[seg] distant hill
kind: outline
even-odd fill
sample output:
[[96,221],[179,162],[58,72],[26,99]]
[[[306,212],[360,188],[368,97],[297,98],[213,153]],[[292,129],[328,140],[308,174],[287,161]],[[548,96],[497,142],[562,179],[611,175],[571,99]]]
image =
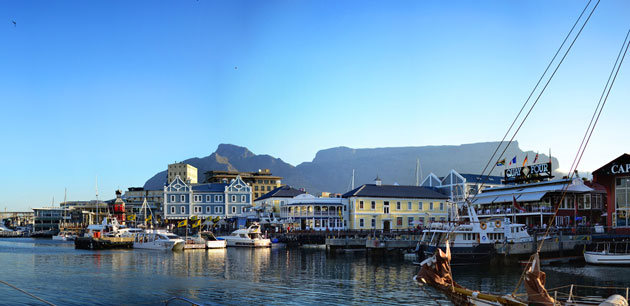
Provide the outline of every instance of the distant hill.
[[[443,176],[452,169],[462,173],[478,174],[482,171],[489,158],[496,148],[498,142],[481,143],[446,146],[399,147],[383,148],[355,149],[344,147],[331,148],[319,151],[311,162],[304,162],[295,167],[277,158],[267,155],[256,155],[246,148],[229,144],[220,144],[215,152],[206,157],[189,159],[182,161],[198,168],[199,182],[205,179],[204,172],[212,170],[252,171],[260,169],[270,169],[272,173],[283,177],[283,183],[299,188],[304,188],[310,193],[316,195],[323,191],[342,193],[350,189],[352,170],[355,169],[355,186],[371,183],[377,175],[386,184],[414,185],[415,180],[416,159],[420,160],[421,170],[423,178],[432,172],[439,176]],[[517,156],[518,163],[522,163],[526,152],[532,162],[536,153],[532,151],[522,151],[516,141],[506,153],[507,159]],[[145,183],[145,188],[154,189],[162,188],[166,181],[166,171],[161,171]],[[539,162],[547,162],[549,157],[540,153]],[[495,168],[492,175],[502,175],[502,169]],[[558,167],[557,158],[552,158],[554,172]]]

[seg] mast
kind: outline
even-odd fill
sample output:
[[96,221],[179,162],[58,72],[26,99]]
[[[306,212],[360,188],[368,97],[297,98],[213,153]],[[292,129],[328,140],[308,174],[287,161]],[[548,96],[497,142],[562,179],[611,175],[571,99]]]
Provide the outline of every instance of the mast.
[[355,188],[355,169],[353,169],[352,172],[351,190],[354,190]]
[[97,224],[100,224],[99,216],[100,214],[100,207],[98,199],[98,179],[96,175],[95,182],[95,191],[96,199],[97,213],[96,218]]

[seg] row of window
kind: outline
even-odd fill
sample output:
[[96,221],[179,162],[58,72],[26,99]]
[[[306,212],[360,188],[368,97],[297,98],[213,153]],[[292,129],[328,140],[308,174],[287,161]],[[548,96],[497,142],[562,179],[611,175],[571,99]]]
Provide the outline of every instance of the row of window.
[[[223,195],[214,195],[214,202],[223,202]],[[194,195],[194,199],[193,197],[194,202],[202,202],[203,198],[203,195]],[[242,203],[246,203],[247,199],[246,195],[241,195],[240,199]],[[176,202],[176,195],[170,195],[170,202],[172,203]],[[233,203],[237,202],[237,196],[232,194],[231,198],[231,202]],[[211,195],[205,195],[205,202],[211,202]],[[184,195],[180,195],[180,202],[186,202],[186,196]]]
[[[272,186],[266,186],[266,191],[270,191],[272,190]],[[255,191],[259,191],[259,186],[257,185],[255,185],[254,188]],[[260,191],[265,191],[265,186],[260,186]]]
[[[210,206],[205,206],[205,214],[223,214],[224,211],[223,206],[214,206],[214,211],[213,213],[211,209],[212,207]],[[194,213],[197,214],[202,214],[203,212],[203,207],[201,206],[193,206]],[[180,214],[186,214],[186,206],[180,206]],[[176,207],[171,205],[170,209],[170,213],[172,214],[176,214]],[[238,211],[236,206],[232,206],[230,211],[234,214]],[[246,211],[246,207],[241,207],[241,213],[244,213]]]
[[[407,226],[409,227],[413,227],[416,225],[414,222],[414,217],[407,217]],[[396,220],[396,225],[399,227],[403,226],[403,217],[397,217]],[[361,218],[360,220],[359,218],[359,227],[365,227],[365,219]],[[371,219],[371,227],[374,228],[376,227],[376,219]],[[420,217],[418,218],[418,222],[417,224],[424,224],[424,217]],[[430,218],[431,222],[432,222],[436,221],[435,217]],[[445,217],[440,217],[440,221],[445,221]]]
[[[389,201],[384,201],[384,213],[389,213]],[[398,210],[402,210],[402,205],[400,201],[396,201],[396,209]],[[411,210],[413,209],[413,205],[411,201],[408,201],[406,207],[407,205],[407,210]],[[376,201],[371,201],[371,209],[374,210],[376,209]],[[442,211],[444,210],[444,203],[440,201],[439,206],[439,210]],[[359,201],[359,209],[364,209],[364,201]],[[423,202],[418,202],[418,210],[423,210]],[[434,202],[429,202],[429,210],[433,210],[434,208]]]

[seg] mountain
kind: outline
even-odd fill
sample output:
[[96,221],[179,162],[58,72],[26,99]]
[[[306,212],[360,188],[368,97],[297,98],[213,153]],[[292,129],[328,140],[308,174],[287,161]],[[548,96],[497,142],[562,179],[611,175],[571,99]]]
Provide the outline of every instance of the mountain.
[[[353,168],[355,172],[355,186],[372,182],[377,175],[386,184],[414,185],[416,180],[416,159],[420,161],[420,173],[423,178],[432,172],[439,176],[445,176],[452,168],[461,173],[477,174],[482,172],[489,158],[496,148],[498,142],[479,143],[447,146],[401,147],[358,149],[343,147],[331,148],[319,151],[311,162],[305,162],[295,166],[268,155],[256,155],[246,148],[229,144],[220,144],[215,152],[205,158],[193,158],[182,161],[198,168],[199,179],[201,183],[205,178],[204,173],[211,170],[254,171],[261,169],[270,169],[273,174],[283,177],[283,183],[299,188],[304,188],[310,193],[316,195],[323,191],[342,193],[350,189]],[[504,155],[508,160],[517,155],[517,165],[521,165],[525,154],[533,161],[535,151],[524,151],[519,148],[518,143],[514,142]],[[166,171],[162,171],[154,176],[145,183],[145,188],[154,189],[162,188],[166,180]],[[502,175],[503,167],[493,169],[492,175]],[[538,162],[548,162],[549,156],[541,154]],[[553,158],[553,170],[559,168],[557,159]]]

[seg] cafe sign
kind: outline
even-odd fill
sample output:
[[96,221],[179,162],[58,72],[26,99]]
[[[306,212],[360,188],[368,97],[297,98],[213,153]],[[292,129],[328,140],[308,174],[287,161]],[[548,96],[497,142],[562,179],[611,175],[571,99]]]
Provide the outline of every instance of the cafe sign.
[[527,181],[532,180],[538,180],[542,178],[552,178],[551,163],[542,163],[540,164],[536,164],[523,167],[511,168],[504,170],[504,183],[513,182]]
[[621,165],[617,164],[613,164],[610,169],[611,173],[614,174],[625,174],[630,173],[630,164]]

